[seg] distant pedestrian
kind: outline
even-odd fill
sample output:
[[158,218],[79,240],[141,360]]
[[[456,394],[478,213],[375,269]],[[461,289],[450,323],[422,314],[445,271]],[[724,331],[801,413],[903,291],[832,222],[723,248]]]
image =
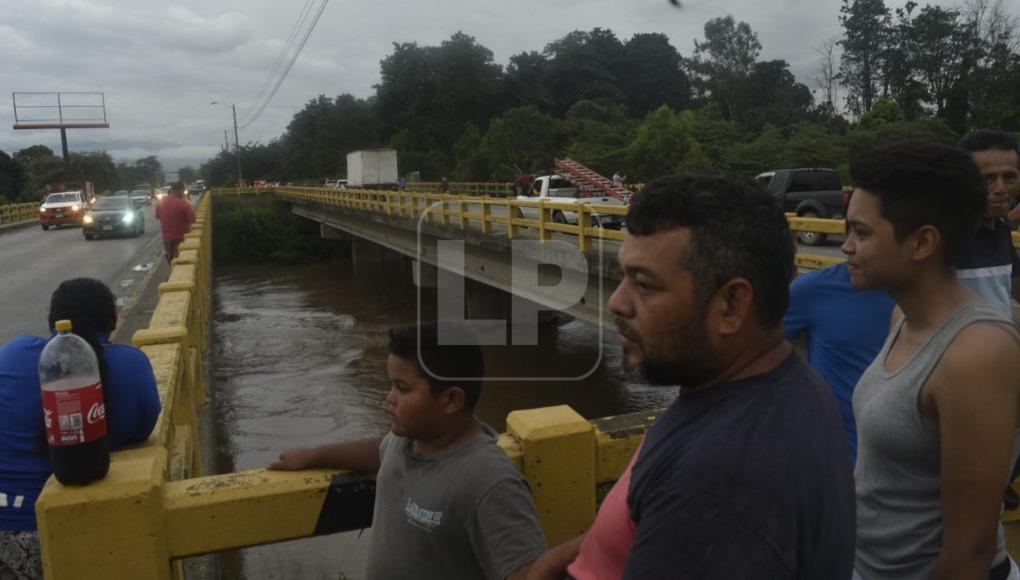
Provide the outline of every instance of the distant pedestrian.
[[963,150],[931,142],[905,142],[868,151],[851,162],[849,171],[856,186],[847,210],[847,236],[842,248],[847,255],[852,284],[858,288],[887,290],[897,303],[889,338],[854,390],[853,406],[858,430],[858,452],[856,468],[857,522],[856,570],[865,580],[1008,579],[1019,573],[1007,554],[1000,518],[1004,487],[1014,461],[1020,401],[1020,337],[1010,318],[984,302],[957,279],[954,262],[980,227],[988,193],[978,168]]
[[173,184],[169,195],[165,196],[157,205],[155,209],[155,218],[160,221],[166,257],[168,264],[178,256],[178,247],[186,234],[190,231],[191,225],[195,220],[195,214],[189,202],[183,199],[184,191],[184,184],[178,181]]
[[617,171],[613,174],[612,179],[614,183],[617,187],[624,187],[624,183],[626,179],[626,175],[621,175],[620,171]]
[[450,193],[450,188],[449,183],[444,176],[441,180],[439,187],[439,193]]
[[408,190],[408,183],[406,177],[402,176],[401,176],[398,181],[398,186],[399,190],[404,191]]

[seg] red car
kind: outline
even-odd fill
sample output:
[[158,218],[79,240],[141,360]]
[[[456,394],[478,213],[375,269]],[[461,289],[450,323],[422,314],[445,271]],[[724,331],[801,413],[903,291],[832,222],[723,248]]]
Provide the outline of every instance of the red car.
[[81,226],[87,203],[86,205],[81,191],[72,191],[51,194],[47,196],[40,208],[40,223],[43,230],[47,230],[52,226],[60,226],[69,224]]

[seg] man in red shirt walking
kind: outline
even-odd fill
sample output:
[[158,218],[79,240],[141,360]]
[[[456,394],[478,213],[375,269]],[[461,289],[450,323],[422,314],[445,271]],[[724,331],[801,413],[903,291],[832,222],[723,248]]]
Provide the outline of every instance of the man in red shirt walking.
[[165,253],[168,263],[177,257],[179,245],[195,220],[195,215],[190,203],[183,199],[184,185],[179,181],[173,184],[169,195],[165,196],[157,205],[155,209],[155,218],[161,222],[161,228],[164,241]]

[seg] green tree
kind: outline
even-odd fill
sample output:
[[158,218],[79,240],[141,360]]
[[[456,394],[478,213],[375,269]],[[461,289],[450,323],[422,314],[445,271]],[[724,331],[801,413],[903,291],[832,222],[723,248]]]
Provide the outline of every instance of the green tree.
[[797,81],[784,60],[772,60],[755,63],[747,76],[737,81],[735,85],[738,91],[734,98],[734,102],[740,103],[738,107],[740,114],[736,119],[753,131],[757,131],[769,124],[784,127],[804,119],[807,115],[813,100],[809,88]]
[[567,112],[564,122],[565,131],[569,140],[566,152],[569,156],[603,175],[610,175],[614,172],[622,170],[626,162],[627,148],[636,133],[638,123],[628,115],[625,107],[606,100],[584,100],[574,104]]
[[453,146],[463,133],[468,122],[483,126],[498,112],[502,93],[502,68],[493,61],[493,52],[477,43],[473,37],[459,32],[436,47],[420,47],[415,44],[394,45],[394,52],[381,62],[382,81],[376,87],[376,96],[384,128],[383,139],[390,137],[392,144],[407,163],[403,164],[406,170],[417,170],[436,179],[453,169]]
[[516,168],[548,168],[553,166],[554,159],[562,150],[564,143],[563,133],[559,121],[553,117],[541,112],[533,106],[510,109],[492,121],[486,134],[482,146],[482,153],[492,163],[493,171],[491,178],[502,180],[510,180],[516,177]]
[[767,170],[782,168],[786,165],[784,156],[786,141],[780,129],[769,124],[754,140],[748,143],[739,143],[729,150],[727,165],[731,171],[744,175],[752,176]]
[[642,33],[633,35],[624,45],[623,65],[620,74],[620,82],[625,104],[633,116],[641,118],[662,105],[666,105],[675,110],[682,110],[690,107],[692,86],[684,68],[683,58],[665,35],[660,33]]
[[515,55],[510,58],[503,79],[503,102],[509,108],[524,106],[534,106],[544,112],[550,112],[553,107],[553,98],[546,84],[549,73],[549,62],[543,54],[535,51],[530,51]]
[[919,76],[926,89],[926,100],[932,103],[938,116],[944,115],[952,90],[962,78],[966,77],[975,59],[971,42],[973,37],[966,24],[961,21],[959,12],[929,5],[922,8],[912,23],[911,29],[914,46],[918,47],[915,61]]
[[624,46],[612,31],[596,28],[590,31],[574,31],[546,46],[543,52],[549,62],[545,85],[553,100],[553,114],[562,115],[577,101],[589,99],[607,99],[620,103],[624,102],[626,91],[621,82],[623,72],[626,67],[627,53]]
[[840,19],[844,32],[840,45],[843,49],[839,77],[847,91],[847,105],[852,114],[859,116],[870,110],[875,97],[881,66],[880,58],[884,50],[889,22],[889,11],[883,0],[844,0],[840,12]]
[[114,162],[111,156],[104,151],[94,152],[71,153],[69,160],[69,170],[65,176],[66,180],[70,182],[92,182],[96,190],[100,192],[110,190],[116,187],[118,183],[118,176]]
[[192,183],[197,180],[199,175],[198,170],[193,167],[189,166],[185,166],[178,169],[178,174],[180,178],[184,183],[188,184]]
[[716,103],[709,103],[699,109],[685,111],[680,118],[690,135],[699,145],[702,151],[712,162],[714,167],[720,169],[726,169],[727,152],[736,144],[745,141],[745,131],[738,123],[724,119]]
[[21,164],[16,161],[9,155],[6,152],[0,151],[0,204],[5,203],[12,203],[17,200],[25,184],[25,171]]
[[905,120],[905,116],[902,109],[896,101],[882,99],[875,102],[871,110],[862,117],[859,123],[859,127],[866,129],[874,129],[887,124],[901,122]]
[[847,153],[838,135],[834,134],[827,126],[815,123],[801,122],[792,127],[783,151],[783,164],[788,167],[820,167],[835,168],[846,161]]
[[666,106],[662,106],[647,117],[638,129],[637,134],[627,151],[627,173],[632,181],[649,181],[661,176],[677,172],[692,146],[690,137],[675,112]]
[[731,120],[739,120],[742,116],[746,99],[742,93],[747,77],[751,74],[761,49],[761,45],[756,34],[746,22],[736,22],[732,16],[710,19],[704,26],[705,41],[695,41],[696,49],[690,65],[698,75],[696,85],[702,97],[716,103],[725,118]]
[[454,146],[455,168],[453,174],[453,178],[460,181],[484,181],[490,178],[493,172],[493,166],[483,150],[484,136],[476,125],[469,123],[466,128],[464,133]]

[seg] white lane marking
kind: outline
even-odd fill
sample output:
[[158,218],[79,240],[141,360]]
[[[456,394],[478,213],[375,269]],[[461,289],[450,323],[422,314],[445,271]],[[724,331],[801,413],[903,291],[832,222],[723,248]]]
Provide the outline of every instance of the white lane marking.
[[135,280],[133,279],[126,279],[120,281],[119,284],[121,288],[127,288],[134,284]]

